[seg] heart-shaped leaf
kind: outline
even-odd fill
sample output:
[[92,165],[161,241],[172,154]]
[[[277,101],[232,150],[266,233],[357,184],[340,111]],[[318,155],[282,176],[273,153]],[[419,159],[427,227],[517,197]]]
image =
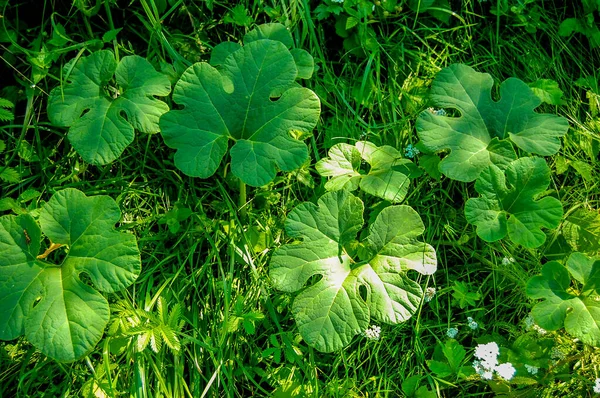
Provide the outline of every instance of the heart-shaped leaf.
[[[370,142],[359,141],[354,146],[343,143],[334,145],[329,151],[329,157],[323,158],[315,165],[316,169],[322,176],[331,177],[324,187],[329,191],[344,189],[352,191],[360,187],[363,191],[394,203],[400,202],[407,196],[410,180],[418,169],[410,160],[402,158],[400,153],[395,148],[386,145],[379,147]],[[360,174],[360,168],[362,160],[371,165],[368,174]]]
[[[321,351],[328,352],[338,350],[350,343],[353,336],[366,330],[371,318],[380,322],[394,324],[405,321],[415,312],[423,294],[421,287],[408,276],[411,269],[428,276],[436,271],[436,256],[433,247],[416,239],[424,232],[424,226],[418,214],[409,206],[393,206],[383,209],[369,229],[369,235],[363,243],[371,254],[367,261],[354,262],[343,247],[354,240],[363,223],[363,203],[346,190],[324,194],[318,201],[318,206],[311,203],[304,203],[295,208],[287,217],[285,227],[288,235],[303,241],[284,245],[274,252],[271,263],[270,274],[275,288],[288,292],[302,290],[293,303],[292,310],[301,334],[307,343]],[[308,287],[303,287],[311,280],[320,275],[320,280]]]
[[249,32],[244,41],[244,46],[227,45],[221,48],[213,61],[218,64],[218,69],[207,63],[197,63],[186,70],[174,88],[173,99],[184,108],[167,112],[159,121],[166,145],[177,150],[174,164],[187,175],[204,178],[213,175],[227,152],[230,140],[234,143],[230,151],[232,173],[251,186],[262,186],[273,180],[277,170],[290,171],[300,167],[308,156],[307,145],[291,136],[292,132],[312,132],[320,113],[320,102],[315,93],[308,89],[300,87],[295,81],[300,76],[294,56],[276,34],[277,40],[257,38],[255,33]]
[[537,196],[546,190],[550,182],[550,170],[543,159],[534,157],[527,157],[512,161],[506,170],[506,178],[503,171],[495,165],[490,165],[482,171],[475,184],[476,191],[482,195],[478,198],[470,198],[465,205],[465,214],[468,222],[477,226],[477,235],[487,242],[497,241],[508,235],[512,241],[529,248],[534,248],[543,244],[546,238],[541,228],[557,228],[563,213],[561,202],[557,198],[546,197],[536,201]]
[[[532,277],[527,284],[527,295],[533,299],[542,299],[545,300],[535,305],[532,312],[535,322],[541,327],[550,331],[559,329],[564,325],[566,331],[583,342],[593,346],[600,346],[600,303],[597,299],[600,292],[600,258],[590,258],[580,253],[573,253],[569,258],[565,267],[555,260],[545,264],[542,269],[542,275]],[[578,282],[573,290],[571,277]]]
[[517,158],[509,139],[521,149],[531,153],[546,156],[555,154],[560,147],[560,137],[566,134],[569,124],[565,118],[552,115],[535,113],[534,109],[540,105],[541,101],[525,82],[515,78],[509,78],[500,85],[500,98],[497,102],[492,99],[491,91],[494,84],[492,77],[488,74],[476,72],[468,66],[460,64],[454,64],[440,71],[433,82],[430,95],[432,101],[437,107],[460,110],[461,116],[455,117],[442,115],[437,112],[425,111],[420,114],[416,126],[423,145],[430,151],[451,151],[440,163],[439,168],[442,173],[452,179],[467,182],[475,180],[486,167],[493,164],[504,170],[511,161]]
[[[51,91],[48,103],[48,117],[55,126],[70,127],[67,137],[74,148],[85,161],[97,165],[108,164],[120,156],[126,147],[134,140],[134,129],[150,134],[159,132],[158,124],[160,116],[169,110],[168,105],[153,96],[167,96],[170,92],[170,83],[167,77],[156,71],[150,63],[140,56],[125,56],[117,65],[112,51],[98,51],[87,57],[76,60],[68,79],[68,83]],[[116,85],[110,81],[115,75]]]
[[[107,300],[95,288],[103,292],[113,292],[131,285],[140,273],[141,259],[134,235],[114,231],[114,224],[120,220],[120,211],[114,200],[107,196],[86,197],[82,192],[74,189],[66,189],[55,194],[42,208],[40,215],[40,227],[30,215],[8,216],[0,217],[0,311],[0,340],[10,340],[24,334],[29,341],[46,355],[60,361],[72,361],[87,355],[99,341],[109,320],[109,306]],[[59,264],[53,264],[43,259],[50,250],[39,256],[42,231],[53,243],[52,248],[61,245],[68,247],[67,257]],[[79,276],[83,273],[91,280],[91,285],[84,282]]]

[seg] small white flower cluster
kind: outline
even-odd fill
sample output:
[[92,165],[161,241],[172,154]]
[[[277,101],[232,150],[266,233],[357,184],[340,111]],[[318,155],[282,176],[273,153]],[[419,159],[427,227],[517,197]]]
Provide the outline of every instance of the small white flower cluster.
[[497,357],[499,354],[499,348],[496,342],[491,342],[486,344],[480,344],[476,347],[474,355],[478,360],[473,361],[473,366],[476,372],[485,380],[492,380],[495,371],[496,375],[506,380],[511,380],[516,372],[516,370],[511,363],[507,363],[499,364]]
[[334,3],[336,3],[340,4],[344,3],[344,0],[330,0]]
[[424,300],[425,302],[429,302],[432,300],[436,293],[436,288],[434,287],[429,287],[425,290],[424,295]]
[[379,340],[381,331],[381,327],[376,325],[372,325],[371,327],[366,329],[364,332],[364,336],[370,340]]
[[530,313],[525,319],[524,321],[525,325],[525,330],[528,331],[533,330],[537,332],[540,336],[544,335],[548,332],[547,331],[536,324],[532,315]]
[[595,380],[595,384],[593,388],[594,393],[599,394],[600,394],[600,378],[596,378]]
[[532,365],[526,364],[523,366],[526,368],[527,372],[531,374],[531,375],[535,375],[538,373],[539,369],[538,367]]
[[420,151],[415,147],[411,144],[409,144],[405,149],[405,157],[411,159],[420,154]]
[[479,326],[477,322],[471,317],[467,317],[467,322],[468,327],[472,330],[476,330],[478,327]]
[[512,263],[515,263],[516,260],[512,257],[506,258],[508,257],[504,257],[502,260],[502,265],[505,266],[506,266]]
[[449,338],[454,339],[458,333],[458,329],[456,328],[449,328],[446,333],[446,334]]
[[554,360],[553,363],[556,364],[556,363],[565,359],[567,355],[568,351],[567,349],[559,346],[553,346],[550,352],[550,358]]

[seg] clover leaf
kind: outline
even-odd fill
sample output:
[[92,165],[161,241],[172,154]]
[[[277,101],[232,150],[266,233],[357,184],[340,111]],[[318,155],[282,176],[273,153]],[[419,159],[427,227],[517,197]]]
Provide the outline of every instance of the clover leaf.
[[[527,295],[533,299],[543,299],[543,301],[535,305],[532,311],[533,318],[538,325],[544,329],[552,331],[560,328],[564,325],[566,331],[583,342],[593,346],[600,346],[600,303],[598,299],[600,294],[600,258],[590,258],[581,253],[576,252],[570,255],[565,266],[556,261],[547,262],[542,268],[541,275],[532,277],[527,284]],[[573,285],[572,278],[576,281]]]
[[455,64],[444,69],[438,73],[431,87],[431,100],[437,107],[460,110],[460,117],[447,116],[438,112],[425,111],[420,114],[416,126],[423,145],[430,151],[451,151],[439,164],[440,171],[449,178],[465,182],[474,181],[486,167],[493,164],[504,170],[517,157],[510,141],[526,152],[546,156],[555,154],[560,146],[560,137],[566,134],[569,124],[565,118],[553,115],[536,113],[534,109],[540,105],[541,101],[526,83],[516,78],[509,78],[500,85],[500,100],[494,101],[491,94],[494,82],[489,74],[475,72],[470,66]]
[[[120,220],[120,211],[114,200],[107,196],[86,197],[83,193],[75,189],[66,189],[58,192],[42,207],[38,224],[29,214],[0,217],[0,314],[0,340],[12,340],[24,334],[31,343],[46,355],[60,361],[72,361],[87,355],[99,341],[109,320],[109,306],[105,297],[96,290],[109,293],[120,290],[132,284],[140,273],[141,259],[134,235],[114,231],[114,224]],[[60,246],[68,247],[66,258],[58,265],[45,260],[48,254]],[[39,255],[42,232],[49,238],[52,244],[44,253]],[[86,283],[80,277],[83,273],[92,283]]]
[[[148,61],[138,56],[126,56],[117,64],[112,52],[104,50],[74,61],[73,68],[68,78],[68,83],[51,91],[48,103],[48,113],[50,121],[56,126],[70,127],[67,137],[74,148],[86,162],[97,165],[107,164],[118,158],[134,138],[134,129],[151,134],[159,131],[158,121],[161,115],[168,111],[168,105],[153,96],[167,96],[170,92],[170,83],[167,77],[156,71]],[[110,86],[114,74],[116,78],[116,86]]]
[[477,235],[487,242],[493,242],[503,238],[508,234],[512,241],[529,248],[534,248],[543,244],[546,238],[541,228],[557,228],[563,213],[561,202],[557,198],[547,197],[537,200],[537,196],[546,190],[550,182],[550,170],[543,159],[534,157],[526,157],[511,162],[506,169],[506,175],[501,169],[494,165],[487,166],[481,173],[475,184],[476,191],[482,195],[478,198],[470,198],[465,205],[465,214],[468,222],[477,226]]
[[[350,343],[353,336],[366,330],[371,318],[379,322],[394,324],[408,320],[416,310],[423,295],[420,285],[410,278],[410,269],[428,276],[436,271],[436,256],[433,247],[416,239],[424,232],[424,226],[418,214],[409,206],[391,206],[383,209],[369,229],[369,235],[362,243],[370,254],[365,261],[355,262],[344,248],[355,239],[363,224],[363,202],[345,190],[326,193],[320,198],[317,205],[310,203],[299,204],[287,217],[284,227],[289,235],[302,241],[284,245],[274,252],[271,262],[270,274],[274,287],[285,292],[301,291],[293,302],[292,310],[301,334],[306,342],[319,350],[328,352],[338,350]],[[305,284],[320,276],[320,280],[306,288]]]
[[[352,191],[360,187],[363,191],[394,203],[402,201],[408,192],[410,179],[415,177],[414,173],[418,170],[410,160],[401,158],[401,154],[394,148],[386,145],[378,147],[370,142],[360,141],[353,146],[343,143],[334,145],[329,151],[329,157],[323,158],[315,165],[316,169],[322,176],[331,177],[324,187],[329,191],[344,189]],[[371,166],[367,174],[360,174],[360,167],[363,160]]]
[[[306,145],[290,134],[312,132],[320,113],[320,103],[316,94],[309,89],[300,87],[296,82],[300,72],[294,55],[282,41],[279,32],[276,40],[260,38],[254,31],[245,36],[243,47],[230,44],[219,48],[219,54],[210,61],[218,67],[203,62],[194,64],[184,72],[174,89],[173,100],[184,108],[164,114],[159,122],[166,145],[177,150],[174,164],[187,175],[206,179],[214,174],[226,153],[231,140],[231,171],[245,183],[254,186],[262,186],[273,180],[277,170],[290,171],[300,167],[309,155]],[[300,59],[305,63],[306,54]]]

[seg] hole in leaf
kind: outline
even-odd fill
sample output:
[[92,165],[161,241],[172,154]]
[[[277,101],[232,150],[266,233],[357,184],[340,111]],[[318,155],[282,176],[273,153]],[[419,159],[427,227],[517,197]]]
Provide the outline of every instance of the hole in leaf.
[[91,287],[94,287],[94,285],[91,279],[87,273],[80,273],[79,276],[79,280],[84,284]]
[[46,257],[45,261],[57,265],[62,265],[68,254],[64,247],[62,247],[53,251]]
[[307,284],[306,282],[305,287],[309,287],[314,285],[320,281],[323,277],[323,276],[319,274],[320,275],[314,275],[308,279]]
[[358,291],[360,297],[366,302],[367,300],[367,296],[368,292],[366,286],[362,285],[360,285]]
[[41,301],[42,297],[40,296],[35,299],[35,300],[32,304],[32,309],[34,309]]

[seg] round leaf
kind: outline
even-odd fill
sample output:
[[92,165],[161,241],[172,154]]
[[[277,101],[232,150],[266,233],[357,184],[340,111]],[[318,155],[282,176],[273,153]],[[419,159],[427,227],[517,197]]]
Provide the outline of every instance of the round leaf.
[[[59,361],[73,361],[89,353],[99,341],[109,320],[109,308],[107,300],[97,291],[112,292],[125,288],[134,282],[140,272],[141,262],[136,240],[133,235],[114,231],[114,224],[119,221],[120,213],[117,204],[107,196],[86,197],[82,192],[74,189],[66,189],[55,194],[43,207],[40,214],[40,228],[30,215],[0,217],[0,249],[4,255],[0,259],[0,312],[6,316],[0,317],[0,339],[9,340],[24,334],[30,342],[45,354]],[[68,254],[61,264],[53,264],[38,257],[42,230],[52,243],[68,246]],[[82,272],[91,280],[91,286],[81,280]]]
[[177,150],[175,157],[175,165],[187,175],[204,178],[213,175],[227,151],[230,140],[234,142],[230,152],[232,173],[251,186],[262,186],[273,180],[278,170],[291,171],[301,166],[308,156],[307,145],[289,135],[292,131],[309,132],[314,128],[320,113],[320,104],[317,96],[311,90],[297,86],[298,70],[294,58],[277,33],[277,40],[246,38],[244,47],[228,46],[217,59],[221,64],[218,70],[206,63],[197,63],[186,70],[174,88],[173,100],[184,108],[168,112],[159,121],[166,145]]

